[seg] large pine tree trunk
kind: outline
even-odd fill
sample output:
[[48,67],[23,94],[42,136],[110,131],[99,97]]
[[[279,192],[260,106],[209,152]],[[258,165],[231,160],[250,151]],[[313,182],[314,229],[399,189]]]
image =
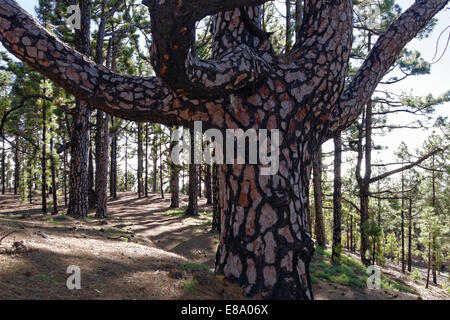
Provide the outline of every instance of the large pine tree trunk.
[[221,213],[220,220],[220,242],[216,262],[216,272],[241,285],[245,286],[247,294],[261,292],[264,298],[273,299],[313,299],[310,284],[309,265],[314,248],[310,235],[306,232],[307,224],[305,212],[307,197],[310,168],[301,166],[299,171],[289,166],[281,168],[279,173],[273,176],[259,176],[260,167],[252,165],[218,165],[218,179],[221,192],[219,193]]

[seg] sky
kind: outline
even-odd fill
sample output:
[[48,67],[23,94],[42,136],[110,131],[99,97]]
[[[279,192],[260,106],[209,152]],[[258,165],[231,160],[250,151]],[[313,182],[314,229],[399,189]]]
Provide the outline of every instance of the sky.
[[[440,61],[432,65],[430,74],[421,76],[410,77],[395,85],[389,87],[399,94],[403,92],[411,93],[414,95],[428,95],[426,94],[440,95],[450,90],[450,82],[449,78],[450,68],[450,46]],[[442,11],[436,16],[438,22],[434,30],[428,38],[420,40],[414,39],[407,45],[407,49],[420,51],[423,58],[430,62],[435,55],[437,45],[439,57],[444,50],[450,32],[450,28],[443,34],[440,41],[438,42],[439,35],[450,25],[450,6],[448,9]],[[383,137],[376,137],[374,143],[390,147],[380,152],[376,152],[375,157],[376,161],[390,161],[393,157],[393,153],[401,142],[404,141],[411,151],[422,146],[424,141],[431,131],[415,130],[396,130]],[[30,13],[35,14],[34,9],[38,2],[37,0],[18,0],[19,4]],[[436,115],[446,116],[450,118],[450,102],[436,107]],[[404,114],[392,118],[392,121],[399,124],[405,124],[411,122],[411,116]],[[405,11],[414,1],[412,0],[397,0],[397,2]],[[324,145],[324,151],[332,150],[332,144],[329,142]],[[284,7],[279,0],[279,12],[284,13]]]

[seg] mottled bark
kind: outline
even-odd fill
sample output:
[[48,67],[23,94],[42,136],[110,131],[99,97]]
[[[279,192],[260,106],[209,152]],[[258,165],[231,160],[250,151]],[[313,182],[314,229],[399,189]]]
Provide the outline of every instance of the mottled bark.
[[[152,52],[153,66],[159,78],[141,78],[116,74],[105,68],[98,66],[55,39],[20,9],[13,0],[0,0],[0,40],[7,49],[76,96],[84,99],[94,107],[130,120],[150,121],[191,127],[193,121],[202,120],[205,128],[280,129],[280,170],[272,176],[261,175],[261,165],[219,165],[218,170],[221,233],[216,263],[216,272],[246,288],[248,294],[262,293],[263,298],[312,299],[308,269],[313,250],[310,236],[306,231],[306,204],[313,156],[324,139],[347,126],[354,120],[384,74],[392,65],[402,48],[448,1],[419,0],[383,35],[346,93],[341,97],[347,72],[352,40],[352,7],[350,1],[304,1],[304,17],[297,43],[287,55],[275,56],[265,33],[260,31],[256,19],[259,15],[256,7],[246,10],[232,9],[240,6],[261,4],[266,1],[244,0],[146,1],[152,16],[153,47]],[[197,21],[207,15],[215,13],[213,53],[215,60],[201,61],[190,53],[192,38],[189,36]],[[85,70],[80,73],[75,67]]]
[[335,263],[340,263],[340,258],[342,250],[341,236],[342,228],[342,180],[341,176],[342,156],[342,139],[339,133],[334,139],[334,150],[335,154],[334,161],[334,180],[333,189],[334,187],[333,196],[333,230],[332,253],[331,260]]
[[315,154],[313,164],[313,180],[314,194],[315,216],[315,228],[314,228],[316,240],[318,245],[322,246],[326,246],[326,239],[324,222],[323,213],[322,186],[322,153],[320,148],[319,151]]

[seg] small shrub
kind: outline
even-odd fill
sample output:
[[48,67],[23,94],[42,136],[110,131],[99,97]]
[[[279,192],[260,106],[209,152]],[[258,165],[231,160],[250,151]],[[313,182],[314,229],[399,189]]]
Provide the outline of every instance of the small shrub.
[[416,269],[412,269],[414,270],[410,273],[409,278],[412,281],[417,282],[415,281],[419,281],[421,280],[421,276],[418,270]]
[[183,270],[191,272],[194,271],[209,271],[210,269],[209,267],[202,264],[190,263],[186,263],[182,265]]
[[182,280],[184,287],[189,293],[194,294],[196,291],[195,286],[199,283],[195,280],[190,281],[184,280]]
[[180,209],[176,209],[174,210],[170,210],[166,211],[166,215],[167,214],[171,216],[180,216],[185,214],[185,210]]

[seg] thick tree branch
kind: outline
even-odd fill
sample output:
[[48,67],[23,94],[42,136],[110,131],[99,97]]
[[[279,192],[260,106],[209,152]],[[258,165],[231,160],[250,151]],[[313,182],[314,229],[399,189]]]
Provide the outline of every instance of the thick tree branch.
[[244,44],[236,48],[231,48],[226,54],[215,60],[205,61],[200,60],[193,48],[195,27],[196,22],[208,15],[232,9],[236,6],[260,4],[267,1],[188,1],[168,0],[163,2],[151,1],[143,1],[149,8],[151,17],[153,41],[152,54],[152,64],[156,73],[167,87],[180,94],[195,98],[217,98],[227,96],[236,91],[253,85],[264,80],[269,73],[271,58],[258,53],[256,49]]
[[151,121],[166,124],[176,124],[187,125],[196,120],[208,120],[208,113],[203,109],[198,100],[190,100],[179,96],[164,87],[156,77],[144,78],[117,74],[95,63],[54,37],[31,16],[25,11],[13,0],[0,0],[0,40],[7,49],[18,58],[65,89],[70,93],[86,102],[90,105],[118,117],[136,121]]
[[328,138],[332,137],[335,133],[348,127],[359,115],[363,107],[371,97],[377,86],[387,72],[394,63],[404,46],[418,34],[427,24],[449,1],[447,0],[418,0],[408,9],[394,22],[387,29],[379,38],[368,57],[363,64],[355,77],[342,95],[329,119],[329,126],[328,132],[324,135]]
[[443,149],[437,149],[423,156],[416,161],[409,164],[409,165],[395,169],[385,173],[379,175],[370,179],[370,183],[374,183],[375,182],[383,179],[395,174],[412,168],[418,165],[427,159],[436,154],[443,151]]

